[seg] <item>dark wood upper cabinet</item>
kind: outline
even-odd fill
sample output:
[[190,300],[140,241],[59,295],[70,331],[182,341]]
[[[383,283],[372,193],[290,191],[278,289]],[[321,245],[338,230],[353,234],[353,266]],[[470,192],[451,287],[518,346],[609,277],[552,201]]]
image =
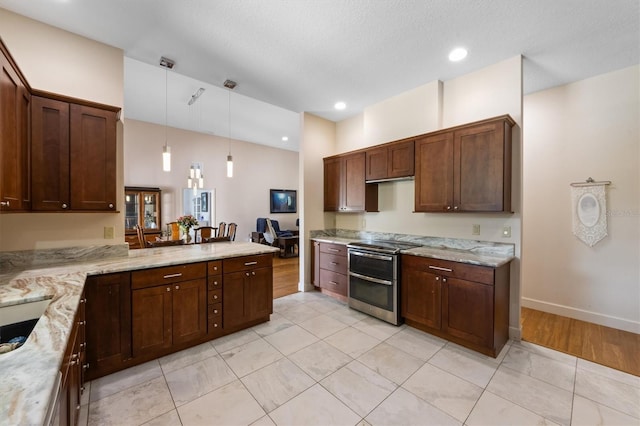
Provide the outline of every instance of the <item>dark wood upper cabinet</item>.
[[120,108],[31,89],[4,45],[0,39],[0,212],[11,211],[117,211],[116,188],[117,178],[116,127]]
[[0,40],[0,211],[17,211],[28,210],[30,197],[29,154],[30,91],[26,82],[5,46]]
[[511,129],[515,123],[509,116],[502,116],[428,135],[416,141],[415,165],[416,169],[415,198],[415,212],[511,212]]
[[31,162],[32,180],[33,210],[60,211],[70,210],[83,211],[116,211],[116,128],[117,114],[112,108],[106,109],[70,102],[59,97],[33,96],[32,109],[32,157]]
[[324,211],[351,212],[377,211],[377,185],[365,183],[365,152],[324,158]]
[[116,127],[117,115],[114,111],[110,111],[83,105],[71,104],[70,119],[70,169],[71,205],[74,210],[103,210],[110,211],[116,209]]
[[31,152],[32,164],[36,166],[32,170],[32,210],[55,210],[68,209],[70,205],[69,162],[69,103],[35,96],[32,100],[32,137]]
[[397,179],[406,178],[414,176],[414,140],[408,141],[401,141],[388,144],[366,151],[366,181],[373,181]]

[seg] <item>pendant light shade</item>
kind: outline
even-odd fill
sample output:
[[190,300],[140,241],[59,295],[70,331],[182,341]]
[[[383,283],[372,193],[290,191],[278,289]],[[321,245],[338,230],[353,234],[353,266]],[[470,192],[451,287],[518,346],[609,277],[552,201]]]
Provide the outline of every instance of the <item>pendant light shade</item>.
[[233,177],[233,160],[231,155],[228,155],[227,158],[227,177]]
[[223,84],[228,90],[228,138],[229,150],[227,158],[227,177],[229,178],[233,177],[233,159],[231,153],[230,145],[231,145],[230,139],[231,129],[231,90],[235,88],[237,84],[236,82],[227,79]]
[[171,153],[170,146],[168,146],[167,135],[167,126],[168,122],[167,118],[168,114],[168,88],[167,90],[168,82],[168,70],[173,68],[175,62],[171,60],[161,56],[160,62],[160,66],[165,67],[165,142],[163,147],[162,160],[162,166],[164,172],[171,172]]

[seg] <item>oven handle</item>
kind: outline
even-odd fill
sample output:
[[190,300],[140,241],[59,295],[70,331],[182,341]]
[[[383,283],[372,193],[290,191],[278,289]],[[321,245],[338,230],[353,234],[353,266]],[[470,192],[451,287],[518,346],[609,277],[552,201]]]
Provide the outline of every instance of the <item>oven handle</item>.
[[394,285],[392,281],[383,280],[367,276],[353,272],[350,271],[348,275],[353,276],[361,279],[379,284],[381,284],[390,286]]
[[356,251],[350,251],[350,255],[351,254],[364,257],[387,261],[393,261],[393,257],[392,256],[388,256],[373,254]]

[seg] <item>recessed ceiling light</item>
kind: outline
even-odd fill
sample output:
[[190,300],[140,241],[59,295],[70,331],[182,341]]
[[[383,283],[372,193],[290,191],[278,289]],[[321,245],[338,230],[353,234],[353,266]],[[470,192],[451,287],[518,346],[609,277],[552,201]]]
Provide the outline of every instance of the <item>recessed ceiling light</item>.
[[287,136],[283,136],[282,139],[282,141],[286,142],[286,140],[287,142],[289,138]]
[[467,56],[467,50],[461,47],[459,47],[454,49],[450,52],[448,57],[450,61],[455,62],[459,61],[463,59]]
[[344,110],[346,108],[346,104],[343,102],[337,102],[336,104],[335,102],[334,108],[338,110]]

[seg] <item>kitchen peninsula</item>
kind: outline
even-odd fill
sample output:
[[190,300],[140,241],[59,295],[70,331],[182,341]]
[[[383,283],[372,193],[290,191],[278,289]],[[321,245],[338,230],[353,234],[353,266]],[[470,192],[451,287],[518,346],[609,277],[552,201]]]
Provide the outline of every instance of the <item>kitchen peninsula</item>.
[[[135,346],[129,363],[122,363],[121,369],[138,363],[136,356],[142,361],[168,353],[188,347],[268,320],[272,309],[272,276],[271,259],[277,248],[245,242],[218,243],[129,251],[126,245],[90,248],[50,250],[40,256],[48,259],[38,266],[24,266],[34,263],[32,258],[23,263],[24,254],[37,255],[38,252],[20,253],[3,253],[0,257],[0,308],[51,299],[49,304],[24,345],[16,350],[0,355],[0,417],[12,424],[44,424],[51,404],[57,399],[60,386],[59,372],[68,360],[65,351],[76,334],[71,332],[79,325],[86,326],[83,319],[78,320],[78,315],[87,311],[86,336],[92,335],[91,302],[83,297],[100,278],[122,273],[129,281],[129,293],[123,294],[125,300],[136,303],[136,295],[149,291],[162,292],[161,299],[182,297],[177,295],[185,283],[197,288],[197,310],[206,313],[204,326],[186,341],[176,331],[184,324],[175,324],[172,338],[164,339],[170,344],[159,350],[136,352]],[[75,353],[70,362],[79,367],[82,362],[77,362],[84,354]],[[129,318],[129,334],[136,328],[136,318]],[[180,281],[182,272],[173,272],[175,268],[185,270],[185,281]],[[55,255],[75,261],[55,261]],[[146,345],[154,336],[146,336],[141,339]],[[132,311],[134,316],[140,307],[133,306]],[[233,325],[226,330],[226,321]],[[135,334],[129,341],[137,342]],[[144,323],[144,315],[137,320]],[[85,351],[87,344],[78,351]],[[256,314],[247,316],[247,312]]]

